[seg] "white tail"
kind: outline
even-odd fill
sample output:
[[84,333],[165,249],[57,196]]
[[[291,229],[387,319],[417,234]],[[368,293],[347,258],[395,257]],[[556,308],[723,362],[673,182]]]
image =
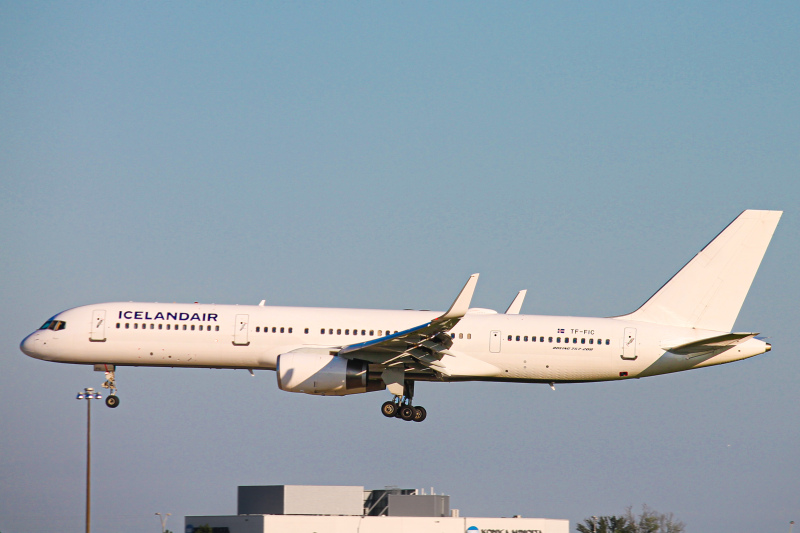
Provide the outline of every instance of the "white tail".
[[781,216],[781,211],[746,210],[741,214],[635,312],[621,318],[639,321],[725,332],[730,332]]

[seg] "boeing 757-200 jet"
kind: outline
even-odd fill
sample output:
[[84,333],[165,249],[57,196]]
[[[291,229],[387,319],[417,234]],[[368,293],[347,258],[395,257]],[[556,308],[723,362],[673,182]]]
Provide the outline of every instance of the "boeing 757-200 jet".
[[112,302],[78,307],[56,314],[20,343],[23,353],[47,361],[90,365],[106,373],[107,405],[115,408],[119,403],[114,371],[120,366],[156,366],[275,370],[279,389],[290,392],[339,396],[387,389],[395,397],[381,406],[383,415],[421,422],[427,416],[424,407],[412,405],[416,381],[481,381],[541,383],[548,384],[622,380],[663,374],[737,361],[769,351],[772,347],[751,332],[732,332],[733,325],[782,213],[778,211],[746,210],[648,300],[631,314],[607,318],[524,315],[519,313],[525,291],[521,291],[505,313],[469,307],[479,274],[472,274],[447,312],[291,307],[257,306]]

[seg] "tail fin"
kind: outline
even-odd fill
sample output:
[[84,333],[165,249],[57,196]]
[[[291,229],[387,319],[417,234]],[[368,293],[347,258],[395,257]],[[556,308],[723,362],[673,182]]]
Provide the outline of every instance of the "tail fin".
[[742,213],[635,312],[621,318],[639,321],[725,332],[731,331],[746,296],[782,213],[778,211],[747,210]]

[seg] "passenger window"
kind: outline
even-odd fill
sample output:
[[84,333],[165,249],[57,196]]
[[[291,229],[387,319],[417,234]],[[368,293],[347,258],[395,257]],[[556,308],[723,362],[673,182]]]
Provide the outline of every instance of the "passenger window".
[[382,335],[382,330],[378,330],[378,335],[379,337],[384,335]]
[[366,335],[366,330],[362,330],[361,333],[361,335]]
[[125,325],[125,329],[129,329],[129,323],[126,323]]
[[341,329],[337,329],[337,335],[341,335]]
[[120,323],[116,323],[116,328],[119,329],[120,329]]
[[528,336],[524,336],[524,342],[527,342],[528,340]]
[[552,343],[553,341],[553,337],[548,337],[548,342]]
[[593,344],[593,340],[594,342],[593,338],[590,338],[589,340],[589,344]]
[[516,337],[516,341],[520,341],[520,337],[518,334]]
[[191,325],[191,330],[194,331],[195,329],[195,325]]
[[470,340],[471,338],[471,333],[468,333],[467,335],[467,339]]
[[561,337],[557,337],[556,342],[559,343],[561,342]]
[[539,338],[540,342],[544,342],[544,338],[543,336]]
[[585,340],[587,339],[583,338],[581,340],[581,344],[585,344]]
[[333,335],[331,334],[333,334],[333,330],[332,328],[328,330],[329,334]]
[[138,323],[134,323],[134,329],[138,329]]
[[255,330],[256,332],[260,332],[260,327],[256,327]]
[[293,328],[291,327],[288,328],[288,333],[292,334],[291,333],[293,332]]
[[161,330],[163,329],[163,324],[159,324],[158,329]]
[[370,330],[369,333],[370,336],[374,336],[374,330]]
[[185,331],[186,329],[187,331],[187,326],[188,325],[184,324],[182,329]]
[[573,338],[572,342],[575,344],[576,342],[577,344],[577,338]]
[[512,335],[508,335],[508,341],[512,341]]
[[564,341],[565,343],[569,343],[569,341],[570,343],[569,338],[565,338]]
[[349,335],[349,329],[345,329],[345,335]]
[[451,333],[450,335],[452,339],[455,339],[455,335],[456,337],[455,333]]
[[606,339],[605,343],[606,345],[610,345],[610,339]]
[[463,333],[459,333],[458,336],[459,339],[463,339]]
[[324,336],[325,332],[325,328],[321,328],[321,334],[323,334]]
[[218,325],[216,326],[215,327],[215,331],[219,331],[219,325]]
[[304,333],[307,334],[309,333],[309,328],[305,328]]

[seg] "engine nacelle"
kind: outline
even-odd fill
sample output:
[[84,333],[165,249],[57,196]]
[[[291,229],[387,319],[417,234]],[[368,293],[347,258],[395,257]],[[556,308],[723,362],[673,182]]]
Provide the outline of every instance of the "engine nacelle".
[[385,389],[385,385],[381,379],[370,380],[368,374],[368,367],[367,363],[352,361],[325,353],[303,352],[291,352],[278,355],[276,372],[279,388],[284,391],[320,395],[338,396],[376,391]]

